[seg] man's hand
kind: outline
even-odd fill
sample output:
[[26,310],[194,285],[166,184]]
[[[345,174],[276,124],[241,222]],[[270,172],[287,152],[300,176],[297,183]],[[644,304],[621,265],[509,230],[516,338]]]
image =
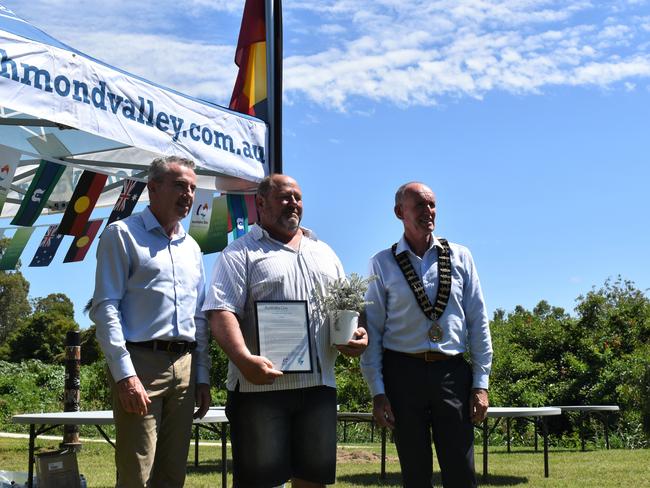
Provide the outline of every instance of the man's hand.
[[486,417],[489,404],[488,395],[488,391],[481,388],[475,388],[471,390],[470,405],[470,415],[472,423],[477,424],[481,423]]
[[382,427],[394,428],[395,421],[390,402],[385,394],[378,394],[373,399],[373,416],[377,424]]
[[200,383],[196,385],[196,393],[195,391],[197,409],[193,416],[194,419],[200,419],[204,417],[208,410],[211,404],[211,399],[210,386],[204,383]]
[[248,381],[257,385],[269,385],[274,383],[275,379],[283,375],[281,371],[274,369],[273,363],[265,357],[256,355],[250,355],[242,360],[237,362],[237,366]]
[[120,380],[117,384],[118,396],[122,406],[126,412],[133,413],[144,416],[148,413],[148,406],[151,402],[142,384],[137,376],[131,376]]
[[355,332],[352,339],[345,345],[336,345],[337,349],[343,354],[352,357],[357,357],[361,355],[365,350],[368,344],[368,338],[366,330],[362,327],[358,327]]

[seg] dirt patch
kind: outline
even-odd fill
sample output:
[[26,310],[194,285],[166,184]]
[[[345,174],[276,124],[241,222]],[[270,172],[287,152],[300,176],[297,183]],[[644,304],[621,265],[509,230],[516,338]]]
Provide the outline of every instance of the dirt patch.
[[[360,449],[351,449],[337,448],[337,462],[350,463],[356,462],[361,463],[378,463],[382,460],[380,454]],[[389,462],[397,460],[397,458],[387,456],[387,461]]]

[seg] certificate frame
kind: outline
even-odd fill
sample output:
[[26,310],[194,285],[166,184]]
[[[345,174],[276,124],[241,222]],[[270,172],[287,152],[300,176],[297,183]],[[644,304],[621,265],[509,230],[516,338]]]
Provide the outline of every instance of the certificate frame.
[[[311,353],[312,339],[309,332],[310,328],[308,309],[308,304],[306,300],[261,300],[254,302],[256,334],[259,355],[268,358],[274,364],[274,368],[286,374],[313,373],[313,361]],[[274,341],[279,333],[282,339]],[[281,321],[285,326],[280,326]]]

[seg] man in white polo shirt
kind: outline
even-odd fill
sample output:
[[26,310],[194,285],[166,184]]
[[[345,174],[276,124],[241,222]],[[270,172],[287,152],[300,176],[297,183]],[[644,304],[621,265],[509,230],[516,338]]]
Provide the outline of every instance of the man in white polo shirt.
[[[253,226],[248,234],[231,243],[217,259],[211,284],[207,291],[203,310],[207,312],[212,333],[229,358],[227,415],[232,428],[234,487],[274,487],[291,479],[293,488],[318,487],[334,483],[336,456],[336,398],[334,365],[338,351],[351,356],[359,356],[368,344],[365,328],[358,328],[353,339],[345,346],[331,347],[324,313],[315,302],[315,293],[324,291],[327,283],[344,277],[344,270],[338,258],[328,245],[317,239],[313,232],[300,226],[302,215],[302,193],[294,178],[277,174],[266,178],[260,183],[256,200],[259,216],[259,225]],[[255,317],[255,302],[260,301],[286,301],[303,300],[307,302],[312,372],[285,374],[267,358],[259,355]]]

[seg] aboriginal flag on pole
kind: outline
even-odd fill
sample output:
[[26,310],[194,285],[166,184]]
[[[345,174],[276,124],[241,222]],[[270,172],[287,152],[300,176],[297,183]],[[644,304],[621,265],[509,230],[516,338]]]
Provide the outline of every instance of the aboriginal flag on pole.
[[76,237],[72,243],[64,259],[63,263],[83,261],[98,231],[102,224],[103,219],[98,219],[87,222],[80,236]]
[[51,193],[64,171],[66,167],[63,165],[42,160],[32,181],[22,201],[18,211],[11,223],[12,225],[27,226],[31,226],[40,215]]
[[30,267],[46,267],[51,263],[63,239],[63,235],[57,233],[58,225],[52,225],[48,227],[45,235],[40,244],[29,266]]
[[86,170],[82,174],[76,187],[57,231],[60,234],[77,236],[82,235],[91,213],[99,197],[107,179],[107,175]]
[[122,190],[108,219],[107,226],[113,222],[124,219],[132,213],[134,208],[146,185],[145,182],[128,179],[124,179]]
[[265,0],[246,0],[235,57],[235,63],[239,69],[229,107],[230,109],[259,118],[269,123],[269,116],[267,86],[267,61],[265,13]]

